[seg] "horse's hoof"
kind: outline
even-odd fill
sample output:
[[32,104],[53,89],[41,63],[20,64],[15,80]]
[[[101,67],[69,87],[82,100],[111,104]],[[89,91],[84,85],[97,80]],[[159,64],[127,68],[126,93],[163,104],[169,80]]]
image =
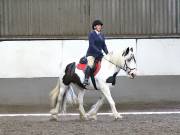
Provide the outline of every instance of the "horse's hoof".
[[97,115],[89,115],[88,118],[90,120],[97,120]]
[[58,115],[51,115],[50,119],[48,120],[53,121],[58,121]]
[[88,117],[85,115],[80,115],[80,120],[88,120]]
[[53,109],[49,112],[53,115],[59,114],[58,113],[56,109],[55,109]]
[[97,121],[97,116],[93,116],[93,117],[88,118],[91,120]]
[[123,118],[123,116],[119,114],[116,116],[115,115],[115,120],[118,120]]

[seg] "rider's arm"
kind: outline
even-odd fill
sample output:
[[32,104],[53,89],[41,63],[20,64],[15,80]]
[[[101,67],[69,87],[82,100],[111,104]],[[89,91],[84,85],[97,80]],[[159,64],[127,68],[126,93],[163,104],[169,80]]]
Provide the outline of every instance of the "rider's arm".
[[[104,42],[103,48],[102,48],[105,53],[108,54],[108,50],[105,42],[105,39]],[[104,36],[103,34],[103,40],[104,38]]]
[[103,51],[107,54],[108,54],[108,50],[106,45],[104,41]]

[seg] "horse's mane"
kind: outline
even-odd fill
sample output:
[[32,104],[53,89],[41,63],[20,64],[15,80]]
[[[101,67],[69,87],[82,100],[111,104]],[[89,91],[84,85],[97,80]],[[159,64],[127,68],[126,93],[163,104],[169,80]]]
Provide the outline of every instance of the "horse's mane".
[[113,63],[120,66],[122,64],[123,60],[122,53],[123,55],[123,50],[117,50],[119,51],[115,51],[111,52],[107,55],[104,57]]

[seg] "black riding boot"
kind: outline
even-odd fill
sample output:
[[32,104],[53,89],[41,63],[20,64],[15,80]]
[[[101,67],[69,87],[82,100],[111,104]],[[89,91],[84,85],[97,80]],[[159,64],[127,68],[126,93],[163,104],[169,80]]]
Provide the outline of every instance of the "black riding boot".
[[85,86],[90,84],[88,83],[90,82],[88,82],[91,70],[92,69],[88,66],[87,65],[85,72],[85,78],[83,83]]

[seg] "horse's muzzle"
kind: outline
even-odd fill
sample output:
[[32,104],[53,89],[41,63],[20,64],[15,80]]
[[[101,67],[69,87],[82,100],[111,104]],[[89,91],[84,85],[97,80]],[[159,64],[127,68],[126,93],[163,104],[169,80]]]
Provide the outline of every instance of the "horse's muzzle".
[[130,72],[129,75],[130,79],[134,79],[136,76],[136,72],[134,71]]
[[130,76],[132,76],[129,78],[134,79],[135,78],[135,74],[133,72]]

